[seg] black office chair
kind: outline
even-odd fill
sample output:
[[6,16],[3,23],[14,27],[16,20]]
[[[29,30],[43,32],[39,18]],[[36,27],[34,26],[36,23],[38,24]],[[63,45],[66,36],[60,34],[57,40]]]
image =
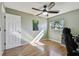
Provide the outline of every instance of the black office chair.
[[72,37],[71,30],[68,28],[64,28],[62,34],[63,32],[63,39],[64,39],[67,50],[67,55],[70,56],[79,56],[79,52],[76,50],[78,47],[78,46]]

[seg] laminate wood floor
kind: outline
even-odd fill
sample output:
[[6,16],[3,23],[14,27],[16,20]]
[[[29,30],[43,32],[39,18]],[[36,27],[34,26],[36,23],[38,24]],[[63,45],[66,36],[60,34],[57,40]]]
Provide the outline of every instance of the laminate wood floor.
[[42,42],[46,45],[40,46],[35,47],[37,46],[33,46],[29,44],[21,46],[15,48],[9,49],[4,51],[3,56],[66,56],[67,54],[66,48],[60,44],[56,42],[49,40],[43,40]]

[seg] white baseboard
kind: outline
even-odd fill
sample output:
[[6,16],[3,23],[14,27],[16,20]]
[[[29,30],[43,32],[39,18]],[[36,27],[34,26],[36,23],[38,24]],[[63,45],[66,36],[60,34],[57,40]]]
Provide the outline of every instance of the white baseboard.
[[2,56],[3,52],[4,51],[0,51],[0,56]]

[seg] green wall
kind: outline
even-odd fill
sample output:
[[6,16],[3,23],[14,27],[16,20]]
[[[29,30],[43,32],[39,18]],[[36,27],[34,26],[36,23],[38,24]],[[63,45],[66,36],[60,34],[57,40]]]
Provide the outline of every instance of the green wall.
[[[71,28],[71,31],[73,35],[78,35],[79,33],[79,9],[75,10],[74,10],[70,12],[69,12],[56,16],[49,18],[49,24],[50,22],[50,21],[57,20],[63,18],[64,20],[64,27],[68,27]],[[49,38],[52,40],[56,39],[54,40],[58,41],[61,41],[61,32],[57,31],[51,31],[49,28]],[[58,37],[57,38],[57,36],[58,36]]]
[[[22,20],[21,21],[22,25],[22,29],[29,33],[31,36],[35,36],[33,34],[34,32],[32,30],[32,20],[34,19],[38,19],[40,22],[40,26],[45,25],[47,25],[48,22],[48,32],[47,37],[49,37],[49,39],[54,40],[58,42],[61,42],[61,36],[62,32],[58,31],[54,31],[53,29],[52,32],[49,28],[50,21],[57,20],[63,18],[64,20],[64,27],[68,27],[71,28],[72,34],[74,35],[78,35],[79,33],[79,26],[78,28],[79,22],[79,10],[74,10],[70,12],[69,12],[59,15],[52,17],[46,20],[46,19],[41,17],[37,17],[33,15],[26,13],[15,10],[7,8],[6,11],[8,13],[19,15],[21,16]],[[47,20],[48,20],[48,21],[47,22]],[[29,24],[29,25],[28,26],[28,24]],[[36,33],[35,32],[35,34],[36,34]]]

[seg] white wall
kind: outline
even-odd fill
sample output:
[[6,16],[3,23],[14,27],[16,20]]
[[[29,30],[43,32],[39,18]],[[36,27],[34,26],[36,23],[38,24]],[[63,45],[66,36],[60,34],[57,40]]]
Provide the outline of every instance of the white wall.
[[[68,27],[71,28],[71,31],[73,35],[78,35],[79,33],[79,25],[78,27],[79,23],[79,10],[76,10],[63,14],[50,18],[49,17],[49,22],[55,20],[57,20],[63,17],[64,19],[64,27]],[[49,38],[52,40],[60,41],[61,43],[61,32],[57,31],[50,31],[49,29]]]
[[[45,28],[47,27],[47,20],[45,18],[42,18],[42,17],[36,17],[37,16],[31,15],[32,14],[25,13],[20,11],[17,11],[17,10],[13,10],[14,9],[6,8],[6,12],[12,14],[20,15],[21,16],[21,26],[22,28],[21,29],[22,29],[22,35],[24,35],[24,33],[23,32],[25,31],[25,34],[27,34],[28,35],[28,37],[30,36],[30,38],[33,37],[34,38],[38,33],[41,30],[42,27]],[[32,27],[34,26],[32,25],[32,20],[35,19],[39,21],[39,31],[33,31],[33,28]],[[30,40],[30,39],[27,39],[27,37],[26,38],[27,40]],[[29,33],[27,34],[27,33]],[[29,35],[28,34],[29,34]]]

